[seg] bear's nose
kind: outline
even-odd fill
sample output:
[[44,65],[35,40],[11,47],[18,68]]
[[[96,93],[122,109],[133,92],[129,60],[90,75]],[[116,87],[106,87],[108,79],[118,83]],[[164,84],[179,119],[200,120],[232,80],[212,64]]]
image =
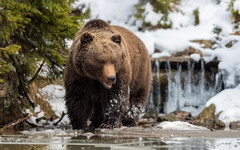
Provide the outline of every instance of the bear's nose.
[[109,76],[108,79],[108,81],[112,83],[113,85],[116,81],[116,76]]

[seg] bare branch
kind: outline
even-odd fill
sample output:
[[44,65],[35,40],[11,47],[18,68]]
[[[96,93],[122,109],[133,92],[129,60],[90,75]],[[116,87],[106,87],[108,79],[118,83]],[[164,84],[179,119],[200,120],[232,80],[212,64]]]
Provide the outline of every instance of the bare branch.
[[63,118],[66,114],[63,112],[62,113],[61,118],[56,122],[52,125],[57,126],[58,124]]
[[13,129],[13,127],[17,125],[18,124],[19,124],[24,121],[30,118],[31,117],[36,115],[40,113],[41,111],[34,113],[28,116],[23,118],[18,118],[20,119],[11,122],[2,127],[0,130],[1,133],[8,130],[9,129]]
[[29,84],[33,82],[36,78],[41,70],[45,62],[45,58],[42,63],[35,74],[34,75],[29,81]]

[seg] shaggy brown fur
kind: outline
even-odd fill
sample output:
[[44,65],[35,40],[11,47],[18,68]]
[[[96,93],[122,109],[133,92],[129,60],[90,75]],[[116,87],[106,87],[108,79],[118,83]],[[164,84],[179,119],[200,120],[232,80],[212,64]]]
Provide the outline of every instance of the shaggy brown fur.
[[150,80],[151,76],[150,65],[150,59],[147,51],[142,41],[127,29],[117,26],[112,26],[105,21],[96,19],[88,22],[86,24],[76,35],[72,45],[70,54],[66,69],[65,77],[65,81],[66,94],[65,98],[69,117],[71,121],[73,129],[86,129],[88,118],[92,121],[91,127],[98,128],[96,127],[108,128],[119,127],[122,125],[137,125],[139,119],[139,115],[145,107],[148,97],[150,89]]

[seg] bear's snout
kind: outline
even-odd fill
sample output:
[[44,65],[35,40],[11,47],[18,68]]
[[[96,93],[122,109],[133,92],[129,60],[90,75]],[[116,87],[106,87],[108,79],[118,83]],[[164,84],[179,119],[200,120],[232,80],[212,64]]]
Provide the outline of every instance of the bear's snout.
[[116,81],[116,76],[109,76],[108,79],[108,81],[112,83],[113,85]]
[[107,64],[103,66],[102,81],[101,81],[105,88],[109,89],[113,86],[111,85],[116,83],[116,75],[115,68],[113,64]]

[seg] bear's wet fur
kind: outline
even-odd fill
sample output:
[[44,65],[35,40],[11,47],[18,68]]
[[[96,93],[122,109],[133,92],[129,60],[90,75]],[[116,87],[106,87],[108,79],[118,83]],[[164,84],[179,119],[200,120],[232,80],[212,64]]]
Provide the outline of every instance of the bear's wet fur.
[[71,46],[69,59],[66,68],[64,82],[66,91],[65,100],[66,100],[67,112],[72,124],[73,129],[87,129],[87,119],[91,120],[90,128],[109,128],[120,127],[121,125],[132,126],[136,126],[139,120],[140,115],[144,109],[148,100],[150,88],[151,73],[150,66],[150,58],[145,46],[141,40],[131,32],[123,27],[113,26],[102,20],[97,19],[87,22],[85,25],[76,35]]

